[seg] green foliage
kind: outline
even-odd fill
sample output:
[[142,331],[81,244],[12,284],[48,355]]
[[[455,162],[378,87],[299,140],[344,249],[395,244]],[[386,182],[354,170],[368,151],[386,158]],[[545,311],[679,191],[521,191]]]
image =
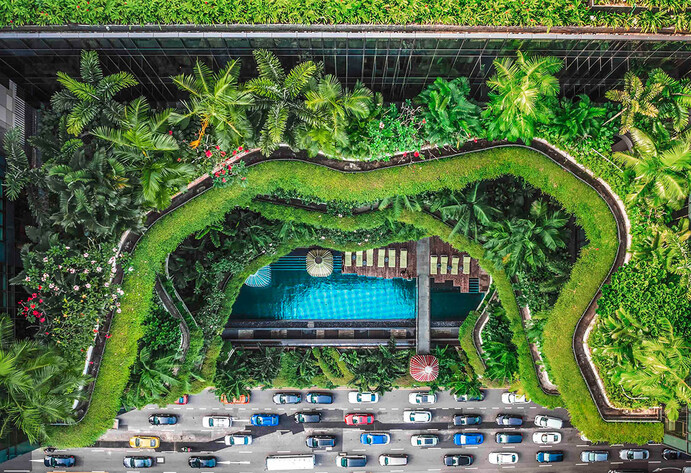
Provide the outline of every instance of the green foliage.
[[354,376],[349,384],[357,388],[361,391],[370,391],[382,394],[393,389],[395,380],[406,374],[408,369],[408,361],[413,352],[396,348],[395,339],[392,338],[387,345],[381,345],[377,348],[358,351],[354,350],[340,353],[342,358]]
[[468,79],[464,77],[458,77],[450,82],[440,77],[416,98],[416,102],[422,106],[422,115],[424,122],[424,135],[426,140],[433,144],[441,146],[450,145],[458,147],[471,136],[478,136],[482,134],[480,122],[480,108],[466,98],[470,92],[470,87]]
[[566,98],[562,98],[553,120],[550,124],[558,135],[568,140],[584,140],[599,134],[600,129],[604,121],[603,118],[606,113],[606,108],[594,106],[588,96],[584,94],[579,94],[577,101]]
[[180,328],[180,321],[171,315],[160,305],[155,305],[152,311],[146,317],[143,322],[145,329],[145,333],[141,340],[141,344],[155,351],[158,350],[168,351],[172,348],[177,348],[180,344],[181,335]]
[[486,362],[487,368],[484,374],[491,379],[506,384],[510,383],[518,372],[518,358],[516,346],[511,341],[512,335],[510,324],[506,316],[506,311],[500,306],[496,306],[490,309],[488,321],[483,330],[482,335],[483,342],[482,346],[484,358]]
[[480,381],[476,378],[475,373],[471,368],[467,366],[468,361],[463,352],[449,346],[435,348],[432,353],[437,359],[439,363],[439,375],[430,385],[430,390],[435,391],[438,389],[447,389],[452,395],[461,394],[468,394],[475,395],[479,394],[481,385]]
[[280,376],[285,384],[292,387],[300,389],[308,388],[314,385],[315,377],[321,374],[319,364],[313,353],[312,349],[297,349],[283,353],[281,360]]
[[482,115],[485,119],[487,134],[490,139],[506,139],[510,141],[522,140],[529,143],[535,135],[536,126],[540,123],[547,123],[552,117],[552,110],[559,87],[558,80],[554,75],[563,67],[562,61],[553,57],[543,57],[529,58],[518,50],[516,59],[509,58],[497,59],[493,62],[497,73],[486,83],[491,90],[488,104]]
[[373,119],[368,121],[366,133],[364,137],[369,149],[369,159],[380,159],[387,160],[395,154],[401,152],[415,154],[424,144],[421,129],[424,126],[418,110],[407,101],[399,110],[395,104],[391,104],[382,110],[379,120]]

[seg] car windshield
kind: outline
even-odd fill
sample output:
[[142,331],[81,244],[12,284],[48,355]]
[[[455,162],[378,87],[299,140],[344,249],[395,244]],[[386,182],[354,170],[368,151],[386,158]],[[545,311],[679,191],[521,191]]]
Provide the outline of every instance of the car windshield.
[[134,467],[144,467],[148,466],[148,462],[147,459],[135,459],[134,462]]
[[209,418],[208,422],[209,424],[209,426],[214,426],[214,420],[213,418]]

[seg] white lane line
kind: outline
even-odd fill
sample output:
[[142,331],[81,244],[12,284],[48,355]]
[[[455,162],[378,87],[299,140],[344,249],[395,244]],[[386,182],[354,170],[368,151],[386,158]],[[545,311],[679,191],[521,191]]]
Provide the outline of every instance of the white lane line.
[[175,472],[162,472],[165,473],[177,473]]
[[91,450],[91,452],[96,453],[104,452],[104,449],[93,449],[95,450]]
[[186,410],[194,410],[194,408],[192,407],[187,407]]
[[585,447],[589,447],[589,445],[585,444],[583,445],[577,445],[577,447],[583,447],[581,448]]
[[585,463],[577,463],[576,466],[586,466],[589,464]]
[[441,471],[441,469],[439,468],[435,468],[437,469],[429,469],[426,471]]
[[402,448],[393,448],[390,450],[395,451],[403,451],[406,449]]
[[649,463],[654,464],[658,464],[662,462],[660,461],[649,461]]
[[352,451],[361,452],[366,452],[366,449],[352,449]]
[[290,453],[292,451],[278,451],[279,455],[280,454]]

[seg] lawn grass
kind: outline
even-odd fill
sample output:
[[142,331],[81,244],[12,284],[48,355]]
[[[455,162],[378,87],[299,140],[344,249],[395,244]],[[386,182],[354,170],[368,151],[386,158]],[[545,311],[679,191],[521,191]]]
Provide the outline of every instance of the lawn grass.
[[[269,195],[278,188],[322,199],[349,202],[375,201],[393,194],[415,195],[427,191],[437,191],[445,188],[458,190],[477,180],[491,179],[508,174],[524,178],[530,184],[555,197],[567,211],[575,214],[590,243],[583,249],[570,278],[550,315],[546,330],[544,354],[549,360],[564,403],[571,413],[573,424],[593,440],[616,442],[625,437],[628,441],[659,440],[662,435],[662,424],[607,424],[599,415],[573,356],[571,341],[574,327],[614,261],[618,244],[614,219],[604,201],[589,187],[539,153],[519,147],[507,147],[412,165],[355,174],[346,174],[308,163],[284,161],[265,162],[248,169],[246,187],[217,188],[201,194],[154,224],[141,239],[130,260],[135,272],[127,275],[123,283],[122,313],[115,316],[88,413],[78,425],[52,429],[50,443],[64,447],[92,445],[111,424],[119,408],[120,398],[127,382],[130,368],[137,356],[137,343],[142,334],[141,322],[150,308],[155,276],[162,268],[166,255],[173,251],[188,235],[222,219],[226,213],[238,206],[247,207],[256,195]],[[433,222],[424,216],[423,221],[410,222],[444,238],[450,230],[441,222]],[[502,301],[516,302],[507,279],[497,286]],[[469,253],[487,267],[479,247],[468,246]],[[463,247],[459,236],[448,239],[454,246]],[[529,370],[521,369],[521,376],[535,376],[533,367]],[[519,335],[523,333],[514,316],[511,323]]]

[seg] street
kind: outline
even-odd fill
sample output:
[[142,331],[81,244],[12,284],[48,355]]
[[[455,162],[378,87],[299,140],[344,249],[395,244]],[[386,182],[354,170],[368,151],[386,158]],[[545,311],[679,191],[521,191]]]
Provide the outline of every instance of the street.
[[[621,461],[618,454],[623,445],[590,445],[570,424],[565,409],[550,410],[534,404],[504,405],[501,401],[502,390],[488,390],[483,402],[458,402],[447,392],[440,393],[436,405],[414,406],[408,403],[409,390],[400,390],[384,394],[378,403],[366,405],[350,404],[347,399],[348,390],[333,390],[334,403],[330,405],[315,405],[304,402],[304,396],[309,390],[302,390],[303,401],[296,405],[276,405],[270,400],[275,390],[251,391],[251,403],[243,405],[223,405],[208,391],[191,396],[188,405],[173,405],[163,408],[148,405],[144,410],[128,412],[119,416],[121,427],[109,431],[95,447],[56,452],[77,455],[77,465],[73,470],[82,472],[125,471],[122,462],[124,455],[154,456],[156,463],[151,472],[172,473],[191,470],[187,464],[188,456],[195,454],[215,455],[219,463],[215,471],[231,471],[236,473],[265,471],[265,456],[276,454],[316,454],[316,472],[349,471],[335,466],[335,458],[339,452],[367,455],[367,466],[351,471],[403,472],[425,472],[469,470],[488,472],[503,469],[530,472],[572,472],[594,473],[624,468],[650,472],[665,466],[665,471],[681,471],[682,466],[691,466],[691,461],[663,462],[661,456],[663,446],[657,443],[644,446],[651,451],[649,461]],[[555,445],[535,445],[531,436],[536,430],[547,431],[551,429],[536,429],[533,420],[536,414],[548,414],[565,420],[562,443]],[[127,442],[132,435],[152,435],[160,437],[161,445],[156,451],[130,448]],[[312,450],[305,445],[306,436],[317,434],[328,434],[337,436],[336,448]],[[486,436],[482,445],[461,447],[453,444],[453,434],[459,432],[481,432]],[[202,416],[211,415],[232,415],[233,425],[228,429],[206,429],[202,427]],[[499,451],[518,452],[519,461],[516,465],[496,466],[488,463],[488,453]],[[474,455],[474,463],[468,467],[443,467],[442,457],[450,452]],[[280,424],[276,427],[257,427],[248,425],[250,416],[258,413],[276,413],[280,415]],[[402,422],[405,409],[430,410],[433,414],[432,423],[410,424]],[[359,435],[365,432],[390,432],[391,444],[367,446],[360,443]],[[419,433],[430,433],[440,436],[439,446],[428,448],[410,446],[410,436]],[[375,424],[363,426],[346,426],[343,420],[345,413],[374,413]],[[582,464],[579,455],[585,449],[606,450],[610,452],[609,462]],[[409,454],[408,466],[383,467],[378,464],[379,454]],[[223,442],[223,435],[236,432],[252,433],[253,444],[227,447]],[[173,426],[150,426],[148,416],[153,413],[170,413],[179,415],[178,424]],[[454,427],[451,420],[454,414],[482,415],[483,422],[480,426]],[[535,457],[537,451],[562,450],[565,456],[563,463],[539,464]],[[520,432],[524,440],[521,444],[498,445],[493,437],[496,432]],[[495,421],[498,414],[522,415],[525,424],[520,427],[498,427]],[[322,413],[322,422],[315,424],[297,424],[291,416],[300,411]],[[57,471],[43,466],[41,449],[32,453],[30,471]],[[193,453],[179,453],[180,446],[192,447]],[[19,473],[26,470],[14,467],[6,473]]]

